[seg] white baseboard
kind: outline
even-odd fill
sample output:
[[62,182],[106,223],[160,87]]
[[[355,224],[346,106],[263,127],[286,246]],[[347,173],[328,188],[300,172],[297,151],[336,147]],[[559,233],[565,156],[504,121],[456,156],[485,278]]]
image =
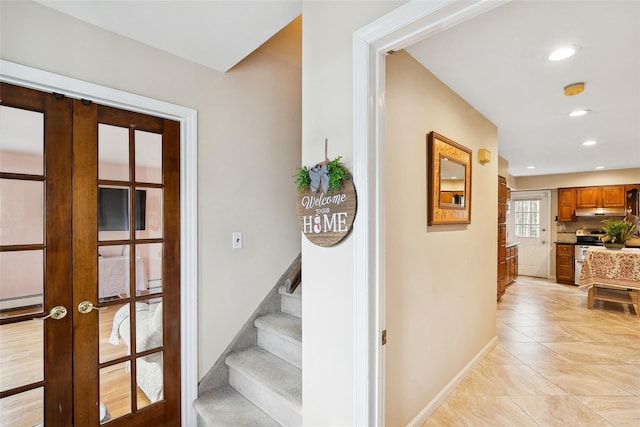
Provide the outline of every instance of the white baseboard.
[[421,427],[426,421],[449,396],[459,384],[476,366],[495,346],[497,343],[497,337],[494,337],[441,391],[417,414],[415,418],[408,423],[406,427]]
[[37,295],[30,295],[22,297],[3,299],[5,300],[0,300],[0,311],[5,310],[13,309],[23,307],[27,307],[41,305],[43,304],[43,297],[42,293]]

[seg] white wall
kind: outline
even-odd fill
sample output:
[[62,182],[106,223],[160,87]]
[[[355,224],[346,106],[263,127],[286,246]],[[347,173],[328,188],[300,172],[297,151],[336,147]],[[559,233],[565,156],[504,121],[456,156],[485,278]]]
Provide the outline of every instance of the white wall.
[[[497,158],[483,165],[477,161],[478,148],[484,148],[497,153],[497,128],[403,50],[386,58],[386,73],[384,155],[383,163],[385,195],[386,287],[386,325],[388,341],[386,348],[386,426],[407,425],[495,336],[497,241]],[[472,150],[471,225],[427,226],[427,150],[426,135],[431,131],[436,131]]]
[[[315,246],[303,238],[302,249],[304,286],[303,311],[303,419],[306,426],[352,426],[354,417],[354,319],[353,234],[335,246],[327,248]],[[329,140],[329,159],[342,156],[347,167],[352,168],[353,150],[353,33],[401,4],[400,2],[318,1],[304,1],[303,6],[303,126],[302,164],[312,165],[324,159],[324,138]]]
[[[2,1],[0,5],[0,54],[2,59],[86,81],[193,108],[198,110],[199,322],[199,377],[203,376],[300,250],[300,237],[295,210],[296,190],[291,177],[300,162],[301,92],[300,58],[301,54],[300,21],[277,35],[225,75],[74,19],[36,3]],[[232,231],[243,231],[244,250],[231,250]]]

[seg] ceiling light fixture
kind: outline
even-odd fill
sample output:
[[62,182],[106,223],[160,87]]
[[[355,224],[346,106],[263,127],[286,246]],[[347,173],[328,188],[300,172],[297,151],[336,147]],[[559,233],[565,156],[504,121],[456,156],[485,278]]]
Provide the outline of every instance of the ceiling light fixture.
[[581,82],[577,82],[579,83],[575,83],[565,86],[564,89],[564,94],[567,96],[573,96],[579,94],[583,92],[585,88],[585,83]]
[[582,143],[583,146],[592,146],[597,144],[598,142],[595,140],[587,140]]
[[577,46],[566,46],[560,48],[553,51],[547,56],[548,60],[553,61],[560,61],[568,58],[572,56],[577,52],[578,48]]
[[605,168],[604,166],[598,166],[594,168],[597,170],[601,170]]
[[531,166],[528,166],[525,168],[529,169],[533,169],[537,168],[533,165],[529,165]]
[[591,110],[587,109],[578,109],[580,110],[575,110],[570,113],[569,116],[572,117],[577,117],[585,115],[589,113],[590,113]]

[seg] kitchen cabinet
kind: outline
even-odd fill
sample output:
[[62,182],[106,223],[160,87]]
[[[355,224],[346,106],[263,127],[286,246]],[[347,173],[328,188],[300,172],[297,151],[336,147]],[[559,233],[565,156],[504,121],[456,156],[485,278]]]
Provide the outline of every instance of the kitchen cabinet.
[[575,281],[574,278],[574,244],[570,243],[556,243],[556,283],[569,284],[573,285]]
[[498,175],[498,233],[497,250],[498,254],[497,261],[497,299],[500,300],[501,296],[505,293],[507,282],[507,263],[506,236],[506,212],[508,192],[506,182],[506,178]]
[[576,220],[575,209],[586,209],[621,208],[625,207],[627,199],[624,185],[616,185],[612,186],[600,186],[588,187],[566,188],[558,188],[558,205],[557,222],[572,222]]
[[558,214],[557,221],[562,222],[570,222],[575,221],[576,195],[576,188],[558,188]]
[[634,184],[625,186],[626,198],[626,209],[631,209],[631,214],[638,216],[640,209],[639,210],[640,204],[639,196],[640,190],[640,184]]
[[576,208],[602,208],[625,207],[625,189],[623,185],[617,186],[591,187],[581,187],[576,189]]
[[505,287],[515,281],[518,275],[518,243],[513,243],[506,246],[505,274]]

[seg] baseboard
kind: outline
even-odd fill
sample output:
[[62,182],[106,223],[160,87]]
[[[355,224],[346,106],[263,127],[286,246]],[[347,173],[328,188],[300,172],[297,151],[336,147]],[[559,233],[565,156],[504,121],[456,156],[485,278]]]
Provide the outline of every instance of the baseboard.
[[497,337],[493,337],[489,342],[435,397],[418,413],[416,417],[407,424],[407,427],[418,427],[422,426],[438,407],[444,402],[460,383],[476,366],[495,346],[497,343]]
[[9,298],[0,300],[0,311],[16,309],[24,307],[39,306],[43,304],[43,294],[37,294],[35,295],[30,295],[12,298]]

